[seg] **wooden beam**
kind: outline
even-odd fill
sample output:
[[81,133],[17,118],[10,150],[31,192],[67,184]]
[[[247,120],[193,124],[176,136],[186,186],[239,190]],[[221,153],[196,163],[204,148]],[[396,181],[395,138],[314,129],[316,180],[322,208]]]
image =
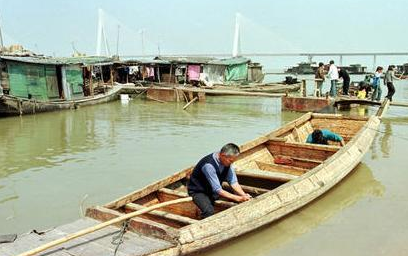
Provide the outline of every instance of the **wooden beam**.
[[[159,189],[159,192],[169,195],[172,195],[179,198],[188,197],[188,194],[184,192],[173,190],[165,188],[161,188],[163,189]],[[220,200],[216,200],[215,202],[215,206],[224,209],[229,208],[236,205],[238,203]]]
[[164,101],[154,98],[150,96],[146,96],[147,100],[148,99],[162,103],[166,103],[168,102]]
[[284,173],[298,176],[303,175],[306,171],[307,173],[307,169],[291,166],[282,165],[266,163],[258,161],[255,161],[258,166],[261,170],[268,171],[276,172],[280,172]]
[[193,103],[198,100],[198,97],[195,97],[183,107],[183,111],[184,110],[187,108]]
[[310,169],[312,169],[319,165],[323,163],[324,162],[319,160],[309,159],[296,157],[292,157],[290,158],[294,160],[294,166],[301,168]]
[[156,191],[161,188],[163,188],[166,186],[182,179],[189,175],[193,169],[193,167],[189,167],[177,173],[166,178],[135,191],[116,200],[105,205],[106,208],[116,209],[121,207],[136,200],[146,196]]
[[[152,215],[166,219],[173,221],[179,222],[183,224],[188,225],[198,222],[198,220],[170,213],[164,211],[156,210],[155,210],[148,213],[146,214]],[[125,209],[128,209],[134,211],[140,210],[146,208],[145,206],[137,204],[131,203],[130,203],[125,206]]]
[[272,154],[275,158],[278,155],[287,156],[291,157],[316,160],[324,161],[326,159],[337,152],[341,147],[329,145],[320,145],[305,143],[299,143],[268,142],[266,145],[268,149]]
[[[141,233],[145,235],[161,239],[172,242],[178,237],[178,231],[172,227],[159,223],[149,220],[138,217],[130,219],[129,226],[132,231]],[[93,218],[100,221],[105,222],[110,220],[125,215],[117,211],[97,206],[98,207],[88,208],[86,212],[86,216]],[[119,227],[123,224],[119,223],[115,225]]]
[[272,138],[276,137],[280,137],[284,135],[285,133],[289,132],[294,128],[302,125],[310,120],[312,116],[312,113],[309,112],[300,117],[299,118],[292,121],[280,128],[268,134],[268,137]]
[[[269,192],[270,190],[262,188],[255,187],[251,186],[245,185],[240,184],[241,188],[245,191],[244,192],[252,194],[259,195]],[[223,187],[226,188],[230,188],[229,184],[223,183]]]
[[238,177],[239,176],[243,176],[261,179],[269,180],[273,181],[286,182],[294,179],[298,177],[299,176],[283,173],[277,172],[265,171],[257,169],[247,169],[237,172]]
[[345,120],[362,121],[366,121],[370,118],[366,117],[354,116],[345,116],[341,114],[327,114],[317,113],[313,113],[312,116],[313,118],[322,119],[330,119]]

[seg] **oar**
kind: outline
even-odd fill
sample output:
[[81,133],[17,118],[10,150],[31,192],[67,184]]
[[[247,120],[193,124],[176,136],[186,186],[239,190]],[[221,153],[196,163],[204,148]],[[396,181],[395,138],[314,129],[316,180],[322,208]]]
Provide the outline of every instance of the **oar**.
[[79,237],[96,231],[113,224],[121,222],[139,215],[149,212],[158,208],[161,208],[166,206],[171,205],[192,201],[192,197],[188,197],[169,201],[150,206],[140,210],[126,214],[108,221],[99,224],[79,231],[59,239],[55,240],[43,245],[29,251],[27,251],[16,256],[31,256],[58,245],[74,239]]

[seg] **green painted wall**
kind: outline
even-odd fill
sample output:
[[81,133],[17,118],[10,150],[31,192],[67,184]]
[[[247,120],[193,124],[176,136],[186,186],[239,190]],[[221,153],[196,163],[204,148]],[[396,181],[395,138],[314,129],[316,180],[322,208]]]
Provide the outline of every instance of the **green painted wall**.
[[73,98],[78,98],[83,97],[83,83],[84,83],[82,74],[82,70],[83,69],[78,66],[69,66],[65,68],[66,72],[66,81],[72,93]]
[[244,64],[231,65],[227,66],[225,73],[225,77],[226,81],[240,81],[242,80],[246,81],[247,80],[248,72],[247,63],[242,63]]
[[53,99],[57,99],[60,97],[59,92],[58,85],[58,81],[57,77],[56,68],[55,66],[45,66],[46,83],[47,87],[47,92],[48,98]]
[[[7,62],[8,68],[10,87],[10,94],[17,97],[28,98],[31,94],[31,98],[36,100],[45,101],[49,99],[48,92],[51,92],[50,97],[52,98],[59,97],[58,92],[57,78],[56,77],[55,66],[48,66],[36,64],[31,64],[15,62]],[[47,86],[47,80],[49,80],[49,84]]]

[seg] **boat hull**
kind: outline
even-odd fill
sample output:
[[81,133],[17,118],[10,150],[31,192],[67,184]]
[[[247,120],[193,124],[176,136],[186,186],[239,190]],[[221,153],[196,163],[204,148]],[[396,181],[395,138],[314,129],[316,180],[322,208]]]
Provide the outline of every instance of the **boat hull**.
[[76,100],[68,101],[55,101],[45,102],[32,100],[5,95],[0,96],[0,116],[11,116],[31,114],[46,112],[56,111],[70,109],[74,109],[79,106],[83,106],[92,105],[109,102],[118,99],[118,95],[120,92],[120,87],[116,87],[108,91],[107,93],[98,95],[92,97],[88,97]]

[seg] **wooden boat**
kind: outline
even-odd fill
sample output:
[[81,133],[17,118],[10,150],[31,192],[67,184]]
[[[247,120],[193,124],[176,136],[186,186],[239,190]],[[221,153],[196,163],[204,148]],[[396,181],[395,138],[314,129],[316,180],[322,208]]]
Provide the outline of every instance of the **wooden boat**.
[[[128,232],[122,255],[184,255],[202,250],[249,232],[274,221],[300,208],[322,195],[338,183],[357,166],[372,143],[382,115],[387,107],[386,103],[374,117],[350,117],[341,115],[308,113],[272,132],[240,146],[241,152],[238,160],[234,163],[239,181],[245,191],[254,197],[250,200],[239,204],[224,200],[215,201],[216,214],[200,221],[198,209],[192,201],[176,205],[170,205],[130,219],[128,223],[130,230],[138,234]],[[89,208],[86,213],[87,217],[80,224],[70,225],[70,229],[63,226],[50,236],[55,238],[55,234],[66,235],[67,230],[72,231],[81,227],[88,226],[99,221],[104,222],[120,216],[165,202],[187,197],[186,184],[193,167],[189,167],[175,174],[122,197],[105,205]],[[56,251],[67,250],[69,255],[94,255],[97,250],[113,250],[106,241],[106,237],[113,232],[118,232],[119,228],[110,229],[104,233],[93,234],[91,238],[81,240]],[[343,136],[346,144],[343,148],[338,145],[318,145],[305,143],[306,137],[316,128],[327,128]],[[290,160],[291,165],[277,164],[275,160],[283,157]],[[78,254],[79,247],[86,247]],[[95,245],[99,238],[104,240]]]
[[279,83],[251,83],[247,85],[224,85],[218,84],[214,85],[213,89],[215,90],[220,89],[236,90],[250,92],[276,93],[280,93],[293,92],[299,91],[301,86],[301,82],[296,83],[292,84],[288,84],[281,82]]
[[111,88],[105,93],[95,95],[73,100],[40,101],[35,100],[31,99],[21,98],[5,94],[0,96],[0,116],[8,116],[28,114],[33,114],[43,112],[47,112],[68,109],[73,109],[79,106],[85,106],[92,105],[109,102],[109,101],[116,100],[121,90],[121,86]]

